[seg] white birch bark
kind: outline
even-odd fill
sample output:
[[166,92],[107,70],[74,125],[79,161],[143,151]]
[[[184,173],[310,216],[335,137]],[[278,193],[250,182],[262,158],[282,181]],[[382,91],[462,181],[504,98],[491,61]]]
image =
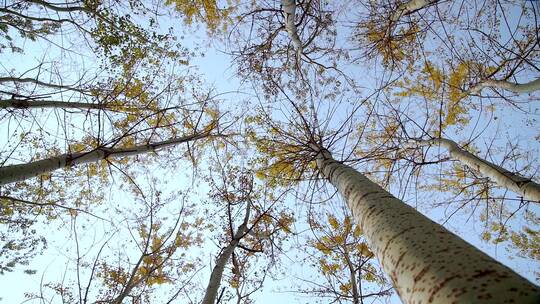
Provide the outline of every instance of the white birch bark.
[[405,3],[399,5],[395,11],[394,11],[390,17],[390,19],[392,23],[396,23],[403,15],[406,15],[423,8],[431,4],[438,2],[440,0],[412,0]]
[[540,90],[540,77],[535,80],[531,81],[527,83],[520,84],[502,80],[492,80],[488,79],[481,82],[469,90],[473,94],[479,94],[483,88],[495,88],[507,90],[513,92],[517,94],[524,93],[529,93]]
[[201,133],[172,139],[164,141],[135,146],[127,148],[113,148],[101,147],[87,152],[69,153],[63,154],[53,157],[23,164],[9,165],[0,168],[0,186],[38,176],[42,174],[66,167],[69,167],[86,163],[95,162],[112,157],[123,157],[137,155],[155,151],[167,147],[177,145],[181,143],[192,141],[210,136],[210,133]]
[[297,28],[295,23],[295,19],[296,5],[295,0],[282,0],[281,3],[283,11],[285,15],[285,28],[288,34],[291,39],[292,43],[295,48],[297,52],[297,56],[301,55],[302,51],[303,45],[299,36]]
[[484,176],[487,177],[499,186],[507,189],[521,195],[524,199],[532,201],[540,202],[540,184],[534,182],[530,179],[520,175],[511,172],[501,167],[486,160],[480,158],[459,147],[458,144],[453,141],[448,139],[441,138],[417,142],[421,145],[439,145],[447,149],[451,158],[456,160],[479,172]]
[[246,234],[248,230],[247,225],[249,220],[250,212],[250,205],[249,202],[246,208],[246,212],[243,223],[238,227],[231,241],[221,252],[216,260],[216,264],[213,268],[205,294],[204,298],[201,304],[214,304],[216,300],[217,295],[221,281],[224,269],[233,252],[239,243],[242,238]]
[[443,227],[424,216],[413,208],[396,198],[352,168],[334,160],[328,151],[324,150],[318,154],[316,159],[319,170],[338,190],[351,210],[355,220],[364,232],[366,238],[384,270],[391,279],[403,303],[529,303],[540,303],[540,289],[510,269],[480,251]]

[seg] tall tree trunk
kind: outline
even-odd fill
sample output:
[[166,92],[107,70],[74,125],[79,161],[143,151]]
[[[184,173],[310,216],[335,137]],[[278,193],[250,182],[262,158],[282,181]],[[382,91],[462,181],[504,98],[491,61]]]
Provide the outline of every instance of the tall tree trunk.
[[398,22],[402,16],[407,15],[424,8],[430,5],[440,1],[441,0],[410,0],[410,1],[400,4],[390,15],[388,20],[390,21],[389,25],[386,32],[386,35],[388,38],[393,36],[396,27]]
[[205,132],[153,143],[143,145],[139,145],[127,148],[113,148],[101,147],[87,152],[69,153],[63,154],[53,157],[24,164],[11,165],[0,167],[0,186],[10,183],[24,180],[30,178],[62,168],[86,163],[95,162],[112,157],[123,157],[142,154],[158,150],[167,147],[176,145],[210,136],[209,132]]
[[218,291],[221,281],[224,269],[234,250],[238,245],[240,241],[248,231],[247,225],[249,220],[250,212],[250,206],[249,201],[246,208],[246,212],[243,223],[238,227],[231,241],[228,246],[223,249],[216,260],[216,264],[213,269],[210,278],[205,294],[204,298],[201,304],[213,304],[215,303]]
[[364,232],[366,238],[384,270],[389,275],[403,303],[540,303],[540,288],[534,285],[527,280],[474,247],[395,197],[354,169],[334,160],[328,151],[322,150],[316,157],[317,166],[322,173],[338,190],[350,208],[354,218]]
[[421,145],[439,145],[444,147],[448,150],[450,157],[480,172],[483,176],[487,177],[501,187],[508,189],[518,194],[522,195],[524,199],[533,201],[540,202],[540,184],[534,182],[530,179],[511,172],[486,160],[480,158],[470,153],[458,146],[458,144],[453,141],[448,139],[441,138],[417,142]]
[[502,80],[491,80],[489,79],[481,82],[469,90],[472,94],[479,94],[483,88],[497,88],[507,90],[518,94],[523,93],[529,93],[540,90],[540,78],[536,78],[538,79],[523,84],[515,83]]
[[0,108],[5,109],[11,108],[16,109],[39,108],[52,108],[75,109],[107,109],[107,106],[105,104],[78,102],[52,101],[41,100],[27,99],[7,99],[3,100],[0,100]]
[[390,19],[392,23],[396,23],[402,16],[410,14],[423,8],[435,3],[439,1],[440,0],[410,0],[410,1],[400,4],[390,17]]
[[281,3],[282,7],[285,17],[285,28],[287,32],[291,39],[292,43],[295,48],[297,52],[297,56],[301,55],[303,46],[300,38],[298,32],[295,22],[295,18],[296,6],[295,0],[282,0]]

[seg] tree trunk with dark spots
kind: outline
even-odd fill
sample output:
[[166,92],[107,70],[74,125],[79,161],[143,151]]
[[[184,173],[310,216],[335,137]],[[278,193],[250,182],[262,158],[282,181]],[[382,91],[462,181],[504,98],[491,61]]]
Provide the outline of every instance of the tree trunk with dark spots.
[[324,150],[317,155],[317,166],[322,173],[338,190],[352,211],[355,221],[360,225],[371,248],[385,271],[391,279],[403,303],[540,303],[540,288],[463,240],[440,225],[432,221],[413,208],[396,198],[353,168],[335,161],[328,151]]
[[205,132],[171,139],[163,141],[124,148],[115,148],[99,147],[90,151],[64,154],[23,164],[17,164],[0,167],[0,186],[11,183],[20,181],[31,178],[60,169],[87,163],[95,162],[113,157],[117,158],[143,154],[156,151],[168,147],[177,145],[188,142],[193,141],[210,136],[209,132]]
[[447,149],[452,159],[458,160],[460,162],[479,172],[484,176],[488,178],[499,186],[514,192],[520,195],[526,200],[540,202],[540,184],[536,183],[529,178],[509,171],[497,165],[476,156],[462,148],[455,142],[451,140],[442,138],[416,142],[420,145],[426,146],[435,145],[439,145]]
[[526,83],[516,83],[503,80],[494,80],[490,79],[482,81],[468,91],[473,94],[479,94],[483,88],[487,88],[502,89],[513,92],[517,94],[530,93],[540,90],[540,78],[536,79]]

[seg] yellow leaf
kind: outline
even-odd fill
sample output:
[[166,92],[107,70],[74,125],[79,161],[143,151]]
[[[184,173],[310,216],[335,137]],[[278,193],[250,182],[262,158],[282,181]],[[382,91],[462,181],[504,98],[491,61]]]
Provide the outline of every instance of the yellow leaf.
[[373,256],[373,254],[369,249],[366,243],[362,243],[357,246],[357,250],[361,253],[362,256],[369,257]]
[[337,230],[339,228],[339,224],[336,218],[332,215],[328,215],[328,221],[330,225],[332,228]]
[[358,226],[356,226],[354,230],[353,235],[355,238],[359,238],[362,234],[362,231],[360,227]]

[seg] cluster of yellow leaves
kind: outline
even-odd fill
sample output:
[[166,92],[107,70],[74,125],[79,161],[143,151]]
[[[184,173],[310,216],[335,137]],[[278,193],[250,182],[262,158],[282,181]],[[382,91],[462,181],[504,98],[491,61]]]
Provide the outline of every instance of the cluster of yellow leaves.
[[351,216],[345,216],[341,219],[332,214],[327,214],[327,219],[326,223],[319,223],[313,218],[310,219],[310,225],[317,234],[322,233],[322,235],[309,242],[309,245],[315,249],[318,257],[318,269],[322,275],[326,277],[328,282],[333,285],[330,289],[335,290],[339,290],[339,293],[351,296],[353,288],[358,288],[353,285],[352,275],[356,278],[361,277],[360,279],[379,284],[385,284],[385,279],[380,273],[368,260],[374,256],[363,239],[361,228],[353,223]]
[[[129,131],[133,134],[133,127],[136,126],[147,129],[156,129],[167,130],[175,136],[176,130],[175,123],[177,120],[176,114],[171,111],[163,111],[160,107],[160,94],[154,93],[150,77],[136,77],[129,75],[111,82],[112,89],[109,91],[105,90],[94,93],[103,103],[106,108],[122,115],[116,115],[112,123],[118,134],[124,134]],[[129,144],[123,143],[119,145],[123,147],[129,147]]]
[[86,164],[87,170],[87,176],[90,177],[98,176],[100,178],[100,182],[104,183],[108,182],[109,170],[108,164],[106,160],[100,160],[102,161],[91,163]]
[[234,276],[230,279],[229,283],[232,288],[237,289],[239,288],[239,277],[235,275],[236,276]]
[[[153,257],[148,256],[143,258],[143,264],[138,269],[132,281],[133,282],[139,282],[142,278],[148,286],[170,282],[170,280],[164,275],[161,267],[156,268],[156,265],[161,262]],[[98,278],[102,279],[106,286],[110,289],[116,289],[127,284],[131,274],[124,269],[125,268],[119,267],[113,268],[108,265],[104,264],[101,268],[97,275]]]
[[221,26],[221,30],[226,31],[228,23],[230,23],[230,15],[234,6],[232,1],[227,1],[227,7],[223,8],[219,8],[217,0],[203,0],[199,1],[195,0],[166,0],[165,5],[174,5],[176,10],[184,15],[184,22],[187,24],[191,24],[195,21],[204,22],[206,25],[208,30],[211,34],[216,32]]
[[448,83],[449,89],[448,93],[449,97],[448,97],[451,102],[456,103],[465,97],[466,93],[462,89],[468,78],[470,73],[470,63],[466,62],[462,62],[458,64],[457,68],[450,73],[448,77]]
[[292,214],[284,213],[286,212],[281,212],[279,217],[278,220],[278,224],[281,229],[285,232],[287,233],[291,233],[292,232],[291,227],[295,220]]
[[460,180],[464,180],[466,177],[466,172],[463,166],[455,163],[454,162],[453,167],[456,177]]
[[[218,126],[218,122],[220,115],[220,111],[216,108],[206,107],[203,112],[208,116],[208,121],[202,129],[203,132],[208,132],[214,129]],[[201,122],[197,117],[197,121],[190,115],[185,114],[183,122],[183,127],[191,131],[200,131],[201,127],[200,126]]]
[[[352,135],[357,138],[369,144],[378,145],[382,142],[387,141],[395,137],[400,127],[400,123],[394,119],[390,118],[387,119],[371,120],[368,132],[365,125],[358,125],[356,132]],[[359,157],[368,156],[361,149],[359,146],[355,152]],[[382,124],[382,127],[378,126]]]
[[431,100],[440,98],[442,93],[441,90],[446,77],[443,72],[431,63],[432,62],[427,61],[416,79],[411,79],[405,76],[402,81],[398,81],[396,85],[404,90],[395,94],[400,97],[417,96],[421,96]]
[[196,234],[183,232],[187,231],[190,226],[197,227],[202,227],[201,222],[202,224],[202,219],[197,219],[194,224],[182,223],[180,230],[176,235],[174,245],[178,248],[188,249],[192,246],[198,245],[202,243],[202,239],[199,233]]
[[294,174],[295,169],[292,163],[281,160],[274,163],[263,169],[256,172],[256,177],[263,180],[276,178],[281,177],[288,179],[292,178]]
[[[150,236],[147,225],[141,225],[139,228],[139,235],[144,241],[149,240],[149,248],[148,253],[142,258],[142,263],[137,270],[136,275],[136,280],[144,280],[147,285],[151,286],[155,284],[162,284],[171,282],[164,270],[166,263],[166,259],[175,252],[177,248],[187,249],[191,247],[202,243],[202,238],[200,233],[191,233],[189,228],[196,227],[201,227],[203,220],[202,218],[196,218],[194,223],[182,222],[172,244],[168,245],[164,243],[170,233],[161,234],[157,233],[161,226],[159,222],[152,225],[152,233]],[[189,269],[194,265],[190,264],[185,264],[186,269]]]
[[340,291],[345,294],[349,294],[351,292],[352,288],[352,283],[350,282],[345,284],[340,284],[339,287]]
[[[482,233],[482,239],[486,241],[490,241],[495,244],[501,243],[509,240],[513,246],[519,250],[521,256],[533,259],[540,260],[540,231],[531,229],[531,228],[525,226],[521,232],[512,231],[500,223],[491,223],[490,228]],[[496,238],[492,236],[496,234]]]
[[9,200],[5,199],[0,199],[0,216],[5,217],[3,216],[8,217],[14,214],[14,210],[11,206],[12,204]]
[[382,23],[384,26],[375,22],[371,21],[362,24],[366,32],[363,39],[366,39],[366,43],[373,46],[377,53],[382,57],[383,63],[386,66],[396,64],[398,65],[405,61],[412,61],[416,52],[414,47],[419,30],[418,25],[412,22],[412,26],[399,28],[395,33],[389,34],[387,21]]
[[267,213],[264,213],[259,217],[259,221],[260,223],[269,225],[270,224],[273,222],[273,219],[271,215]]
[[[361,240],[362,232],[359,226],[353,224],[350,216],[345,216],[341,223],[334,215],[328,214],[327,219],[330,230],[327,230],[325,235],[312,242],[312,246],[329,258],[343,262],[342,252],[344,252],[338,248],[346,248],[346,251],[352,254],[359,254],[366,257],[370,257],[374,255],[369,249],[366,243]],[[324,229],[323,226],[319,226],[318,230]]]
[[256,139],[255,143],[257,150],[265,156],[259,159],[260,169],[256,171],[256,177],[267,182],[269,186],[287,185],[295,181],[299,180],[301,171],[297,164],[289,157],[299,151],[298,147],[292,145],[280,144],[276,144],[275,142],[263,139]]
[[170,279],[165,275],[163,271],[163,267],[164,257],[158,254],[152,254],[143,258],[143,262],[137,271],[136,277],[144,278],[147,285],[151,286],[155,284],[162,284],[170,282]]
[[469,78],[471,62],[462,62],[449,73],[445,73],[432,63],[427,61],[415,80],[405,76],[402,81],[397,82],[396,85],[403,90],[394,95],[402,97],[415,96],[421,96],[432,102],[431,107],[437,109],[440,107],[441,102],[443,102],[443,108],[439,110],[442,118],[441,125],[443,129],[449,126],[456,125],[466,125],[469,121],[467,114],[471,106],[462,101],[467,95],[463,89]]
[[116,289],[120,286],[124,286],[127,282],[129,277],[128,272],[124,268],[120,267],[112,267],[107,264],[103,264],[100,268],[100,271],[96,274],[98,278],[100,278],[109,289]]
[[[289,185],[300,180],[302,174],[306,169],[313,168],[313,164],[305,163],[302,154],[305,148],[298,145],[287,144],[291,141],[283,138],[284,131],[280,130],[281,127],[275,126],[268,127],[262,115],[258,114],[253,116],[248,116],[243,120],[250,127],[246,133],[247,140],[254,145],[256,149],[262,156],[257,158],[253,164],[258,168],[255,172],[255,176],[259,179],[263,180],[271,187]],[[265,135],[260,137],[254,132],[251,126],[259,127],[267,129]],[[285,136],[292,136],[290,133]]]
[[326,275],[335,273],[343,267],[345,265],[338,263],[330,263],[325,259],[321,259],[319,260],[320,268],[321,272]]
[[441,174],[438,180],[436,185],[432,185],[426,186],[426,189],[434,189],[443,192],[448,192],[452,193],[456,195],[460,194],[469,195],[471,192],[471,190],[465,187],[464,188],[465,182],[464,184],[465,173],[464,169],[458,165],[454,164],[454,168],[449,170],[444,170]]
[[151,91],[148,84],[148,79],[144,78],[139,78],[129,77],[126,79],[119,79],[112,82],[113,88],[111,92],[97,92],[96,94],[104,98],[113,98],[113,100],[106,103],[107,108],[118,112],[131,113],[135,114],[144,108],[153,111],[159,110],[158,109],[157,101],[151,97]]
[[280,230],[288,234],[292,233],[292,226],[295,221],[294,215],[285,211],[281,211],[279,214],[273,215],[269,213],[271,211],[268,211],[255,218],[258,225],[252,228],[255,234],[265,235],[273,234],[273,231]]
[[98,147],[98,142],[95,137],[90,136],[86,136],[77,142],[69,144],[68,149],[69,153],[76,153],[81,152],[90,151]]

